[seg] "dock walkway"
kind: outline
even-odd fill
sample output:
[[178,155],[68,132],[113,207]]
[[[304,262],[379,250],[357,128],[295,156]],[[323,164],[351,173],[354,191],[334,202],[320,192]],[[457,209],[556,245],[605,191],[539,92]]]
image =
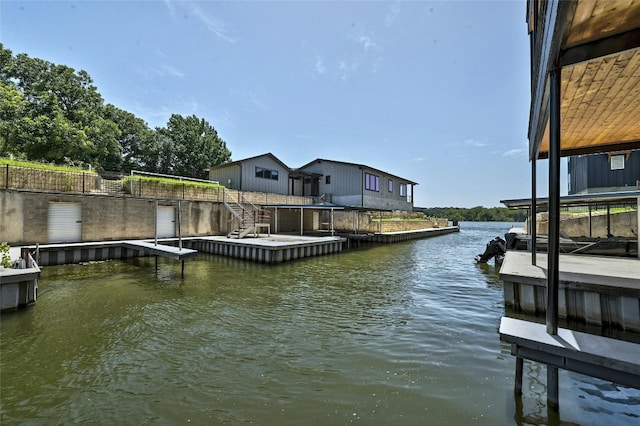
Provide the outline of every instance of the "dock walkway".
[[[511,344],[511,354],[516,356],[519,364],[525,359],[544,363],[548,366],[567,370],[613,382],[625,386],[634,387],[640,389],[640,360],[637,356],[640,352],[640,344],[559,328],[557,335],[551,335],[547,333],[545,324],[540,324],[512,318],[502,317],[499,331],[501,340]],[[516,371],[515,391],[520,394],[522,390],[522,365]]]
[[144,256],[158,256],[165,257],[176,260],[184,260],[196,256],[198,252],[197,250],[172,246],[161,244],[156,244],[153,242],[142,240],[131,240],[127,241],[123,241],[122,246],[127,248],[143,250]]
[[[640,259],[561,254],[559,258],[559,281],[558,312],[560,317],[582,320],[590,324],[616,326],[626,330],[640,331]],[[547,255],[543,253],[537,253],[537,265],[531,265],[531,253],[522,251],[508,251],[504,259],[500,272],[500,277],[504,284],[504,297],[505,305],[519,312],[538,314],[546,312]]]

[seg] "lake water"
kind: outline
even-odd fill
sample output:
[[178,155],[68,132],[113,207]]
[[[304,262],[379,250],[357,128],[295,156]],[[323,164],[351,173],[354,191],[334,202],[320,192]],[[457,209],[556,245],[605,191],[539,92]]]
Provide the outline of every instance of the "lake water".
[[508,345],[499,342],[498,327],[504,308],[501,283],[494,265],[476,265],[472,259],[491,239],[513,226],[508,223],[462,223],[460,233],[397,244],[374,246],[272,266],[203,254],[186,263],[184,280],[180,278],[180,262],[160,261],[157,273],[152,259],[43,267],[37,304],[23,311],[3,315],[0,330],[1,424],[67,424],[71,423],[122,424],[345,424],[381,425],[640,424],[640,392],[564,371],[560,371],[560,415],[549,418],[546,406],[546,368],[526,361],[524,397],[516,401],[513,392],[515,362]]

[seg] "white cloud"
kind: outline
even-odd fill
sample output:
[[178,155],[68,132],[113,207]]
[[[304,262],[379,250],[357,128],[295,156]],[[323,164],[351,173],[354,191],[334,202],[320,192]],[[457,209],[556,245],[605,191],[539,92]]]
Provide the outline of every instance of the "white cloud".
[[377,47],[377,45],[370,36],[361,36],[358,38],[358,42],[363,46],[365,51],[368,51],[369,49]]
[[396,4],[394,4],[390,7],[389,11],[385,17],[385,24],[388,28],[389,27],[394,23],[399,13],[399,6]]
[[199,3],[189,1],[179,3],[182,5],[201,22],[205,25],[208,30],[213,33],[219,38],[230,43],[235,43],[236,39],[230,36],[228,31],[224,22],[208,14],[201,8]]
[[316,58],[315,68],[318,75],[324,75],[326,72],[326,66],[324,65],[324,61],[322,57],[318,55]]
[[502,157],[507,158],[518,156],[519,156],[525,152],[525,150],[523,149],[512,149],[507,151],[502,154]]
[[161,75],[166,75],[174,77],[182,78],[185,77],[185,74],[179,70],[169,65],[165,65],[167,64],[161,66],[160,76]]
[[463,144],[467,146],[482,147],[488,146],[490,145],[487,141],[486,139],[481,140],[475,139],[468,139],[463,142]]

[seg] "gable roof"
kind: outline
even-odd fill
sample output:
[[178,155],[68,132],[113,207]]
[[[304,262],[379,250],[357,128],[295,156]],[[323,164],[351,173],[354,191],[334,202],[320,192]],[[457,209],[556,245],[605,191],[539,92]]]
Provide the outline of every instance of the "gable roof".
[[285,169],[289,171],[293,170],[270,152],[268,153],[262,154],[247,158],[238,160],[232,162],[221,164],[216,166],[210,167],[207,171],[215,170],[225,168],[230,166],[239,165],[244,162],[262,157],[268,157],[277,163]]
[[418,183],[402,177],[377,169],[373,167],[358,163],[353,163],[333,160],[318,158],[294,170],[299,171],[316,163],[325,162],[347,165],[351,166],[355,166],[362,169],[366,169],[398,179],[410,184],[414,185],[418,185]]

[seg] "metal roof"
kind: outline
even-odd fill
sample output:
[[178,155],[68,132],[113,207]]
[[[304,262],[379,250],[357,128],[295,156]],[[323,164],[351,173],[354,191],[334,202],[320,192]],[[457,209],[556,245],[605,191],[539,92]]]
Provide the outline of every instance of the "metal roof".
[[536,48],[532,55],[532,95],[529,132],[530,148],[530,159],[548,158],[549,142],[549,98],[550,94],[549,71],[557,65],[561,66],[561,138],[560,147],[562,156],[633,149],[640,147],[640,0],[578,0],[570,1],[550,0],[546,2],[529,1],[528,23]]
[[[640,198],[640,191],[637,190],[633,191],[610,192],[581,194],[577,194],[560,197],[560,204],[564,206],[573,205],[605,204],[626,203],[637,203],[638,198]],[[527,199],[523,199],[501,200],[500,202],[509,208],[516,209],[531,208],[531,198]],[[548,198],[536,198],[537,206],[548,206]]]

